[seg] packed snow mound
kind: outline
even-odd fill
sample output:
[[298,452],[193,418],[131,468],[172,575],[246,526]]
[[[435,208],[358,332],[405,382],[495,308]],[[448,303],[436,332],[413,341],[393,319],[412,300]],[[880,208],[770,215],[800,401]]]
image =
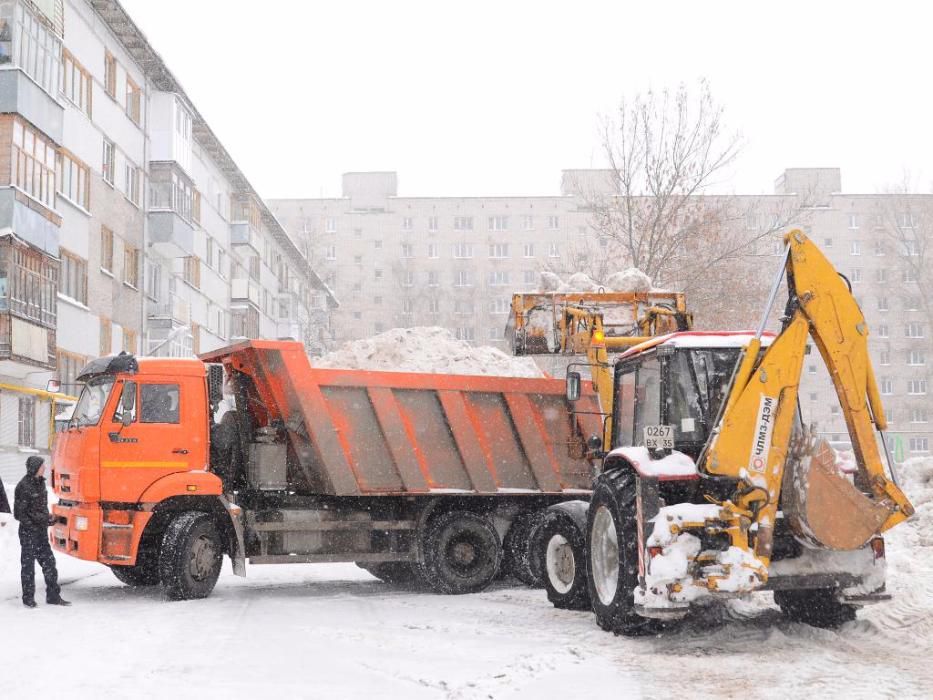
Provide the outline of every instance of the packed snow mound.
[[555,292],[567,294],[606,291],[632,293],[642,293],[654,290],[651,279],[643,272],[636,268],[630,268],[610,274],[606,279],[602,285],[584,272],[576,272],[572,274],[565,281],[552,271],[542,271],[540,275],[539,292]]
[[896,469],[901,488],[910,500],[916,512],[907,522],[892,528],[892,534],[901,532],[915,545],[926,547],[933,547],[933,457],[911,458]]
[[652,290],[652,282],[648,275],[636,268],[630,268],[611,274],[606,280],[606,287],[614,291],[619,292],[638,293],[647,292]]
[[415,327],[393,329],[366,339],[346,343],[340,348],[319,358],[312,359],[312,366],[316,367],[470,375],[482,375],[537,378],[545,376],[531,358],[513,357],[495,348],[483,346],[476,347],[455,338],[449,330],[439,327]]

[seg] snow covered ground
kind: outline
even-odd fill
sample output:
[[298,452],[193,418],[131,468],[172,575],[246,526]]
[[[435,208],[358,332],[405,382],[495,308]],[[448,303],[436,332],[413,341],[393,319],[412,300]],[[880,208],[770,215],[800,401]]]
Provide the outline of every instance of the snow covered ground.
[[28,611],[19,603],[18,554],[13,527],[0,528],[0,686],[4,697],[155,697],[268,697],[273,692],[284,698],[663,698],[916,697],[931,697],[933,676],[933,460],[905,479],[919,515],[888,533],[889,589],[895,600],[862,611],[857,621],[832,632],[783,621],[764,594],[752,601],[704,610],[678,631],[655,639],[624,639],[598,630],[590,614],[555,610],[541,591],[501,585],[481,594],[454,597],[404,591],[379,582],[351,564],[250,567],[248,580],[237,579],[226,569],[211,599],[178,603],[163,602],[156,591],[122,587],[104,567],[58,556],[66,596],[75,603],[68,610],[41,605],[43,586],[39,583],[40,608]]

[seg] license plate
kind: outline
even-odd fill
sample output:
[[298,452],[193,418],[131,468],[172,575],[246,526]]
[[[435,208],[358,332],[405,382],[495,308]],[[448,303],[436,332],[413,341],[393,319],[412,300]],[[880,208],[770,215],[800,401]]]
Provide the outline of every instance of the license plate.
[[649,449],[674,449],[673,427],[668,425],[656,425],[654,426],[646,426],[643,430],[645,447]]

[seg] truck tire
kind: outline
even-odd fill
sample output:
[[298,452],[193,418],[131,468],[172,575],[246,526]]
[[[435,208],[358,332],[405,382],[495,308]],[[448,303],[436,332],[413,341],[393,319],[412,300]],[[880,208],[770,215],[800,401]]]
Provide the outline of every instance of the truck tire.
[[569,516],[559,511],[550,511],[545,516],[536,534],[534,546],[540,552],[539,556],[545,563],[544,585],[548,599],[555,608],[581,610],[590,609],[590,600],[587,587],[585,534]]
[[144,560],[140,557],[138,563],[132,566],[124,566],[112,565],[110,568],[117,580],[126,585],[132,587],[140,587],[153,586],[159,584],[159,573],[157,562],[150,560]]
[[532,545],[532,537],[541,522],[543,515],[540,510],[520,514],[515,517],[506,533],[503,543],[503,570],[527,586],[539,587],[543,584],[540,574],[541,567],[536,565],[533,560],[538,556]]
[[425,581],[436,592],[447,594],[464,594],[484,590],[496,576],[502,561],[502,549],[499,537],[493,524],[483,516],[468,511],[451,511],[428,522],[422,541],[424,561],[421,568]]
[[421,577],[412,564],[408,562],[356,562],[356,565],[385,583],[406,586],[414,585],[421,582]]
[[159,559],[159,578],[167,597],[172,600],[182,600],[206,598],[214,588],[221,569],[223,544],[212,517],[204,512],[184,512],[170,522],[163,536]]
[[821,628],[834,628],[856,619],[856,607],[837,601],[834,590],[826,589],[815,589],[813,590],[785,590],[775,591],[774,596],[775,603],[779,606],[782,612],[788,619]]
[[598,624],[602,629],[627,636],[654,633],[657,628],[656,622],[637,615],[634,606],[634,590],[638,584],[638,539],[636,505],[636,483],[634,474],[629,469],[620,469],[601,474],[595,482],[587,517],[586,547],[587,589]]

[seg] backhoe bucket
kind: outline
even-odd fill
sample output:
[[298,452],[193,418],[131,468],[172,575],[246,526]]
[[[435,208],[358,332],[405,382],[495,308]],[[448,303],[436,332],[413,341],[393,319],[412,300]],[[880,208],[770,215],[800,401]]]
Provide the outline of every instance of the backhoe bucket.
[[788,465],[783,485],[782,511],[797,536],[816,546],[838,550],[851,550],[861,547],[880,531],[882,525],[891,514],[888,508],[859,491],[837,465],[835,452],[825,440],[820,440],[809,454]]

